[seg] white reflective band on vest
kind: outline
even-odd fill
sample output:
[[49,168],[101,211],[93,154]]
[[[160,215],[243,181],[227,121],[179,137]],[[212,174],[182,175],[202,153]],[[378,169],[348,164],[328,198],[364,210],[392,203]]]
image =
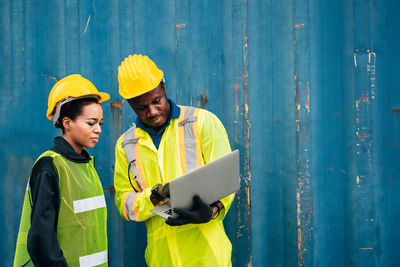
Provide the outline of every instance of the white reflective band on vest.
[[197,117],[194,117],[195,108],[193,107],[185,107],[184,113],[184,120],[178,123],[180,124],[177,125],[185,127],[184,128],[184,139],[186,159],[186,167],[188,172],[192,170],[197,168],[196,155],[196,143],[197,141],[195,136],[193,127],[193,123],[197,121]]
[[107,250],[100,252],[85,256],[79,257],[80,266],[83,267],[90,267],[100,265],[106,263],[108,260],[108,250]]
[[135,221],[135,215],[133,211],[133,200],[137,194],[136,192],[131,192],[127,198],[126,201],[126,209],[128,218],[132,221]]
[[100,195],[102,196],[99,196],[83,199],[75,201],[73,201],[74,211],[74,213],[79,213],[97,209],[106,207],[106,204],[104,195]]
[[[134,175],[133,176],[133,179],[139,187],[139,191],[143,191],[143,186],[140,180],[140,175],[136,167],[135,163],[136,159],[135,148],[134,144],[138,142],[140,138],[133,138],[135,134],[136,129],[136,125],[134,123],[133,126],[126,131],[125,133],[123,142],[121,144],[123,147],[125,151],[128,164],[128,177],[129,181],[131,179],[130,174]],[[137,191],[134,187],[133,190]]]

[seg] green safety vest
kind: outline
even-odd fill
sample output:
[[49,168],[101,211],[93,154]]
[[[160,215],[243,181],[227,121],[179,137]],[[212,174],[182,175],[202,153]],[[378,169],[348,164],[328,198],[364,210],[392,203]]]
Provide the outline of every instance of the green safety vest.
[[[57,227],[57,237],[60,247],[69,266],[108,266],[107,235],[107,212],[103,189],[93,163],[93,159],[87,163],[76,163],[69,160],[54,151],[49,150],[42,154],[39,158],[48,156],[53,158],[53,162],[58,172],[60,195],[60,206]],[[28,181],[23,208],[17,242],[14,262],[14,266],[33,266],[27,250],[27,237],[31,224],[30,220],[31,212],[31,194]]]

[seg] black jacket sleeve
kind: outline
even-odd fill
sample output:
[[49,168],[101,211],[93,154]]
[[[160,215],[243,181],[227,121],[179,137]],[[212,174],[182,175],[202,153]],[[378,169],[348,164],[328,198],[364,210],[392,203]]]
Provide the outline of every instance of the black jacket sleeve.
[[60,204],[60,196],[57,172],[55,168],[51,157],[43,157],[37,161],[32,170],[30,183],[32,198],[31,226],[28,235],[27,246],[30,257],[35,266],[68,266],[59,245],[57,238],[57,226]]

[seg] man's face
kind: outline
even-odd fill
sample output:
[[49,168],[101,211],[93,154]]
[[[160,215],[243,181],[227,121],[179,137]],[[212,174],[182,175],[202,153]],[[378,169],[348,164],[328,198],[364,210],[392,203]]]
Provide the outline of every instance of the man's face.
[[165,88],[162,82],[158,87],[144,94],[134,98],[128,100],[128,102],[139,118],[146,126],[150,128],[156,132],[158,132],[167,121],[169,117],[170,111],[170,106],[165,93]]

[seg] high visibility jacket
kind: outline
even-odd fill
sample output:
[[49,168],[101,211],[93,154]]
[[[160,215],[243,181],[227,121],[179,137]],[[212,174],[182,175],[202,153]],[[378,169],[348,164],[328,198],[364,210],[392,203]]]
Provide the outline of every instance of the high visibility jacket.
[[[122,217],[131,221],[145,221],[147,229],[147,246],[145,254],[146,263],[151,266],[231,266],[231,244],[225,233],[222,221],[228,211],[235,195],[228,196],[221,200],[224,206],[217,218],[203,224],[190,224],[182,226],[170,226],[165,223],[165,219],[150,212],[154,206],[150,200],[151,188],[158,183],[164,184],[182,175],[193,168],[199,167],[220,157],[230,152],[231,150],[226,132],[222,124],[214,114],[205,110],[189,107],[180,106],[181,110],[179,118],[171,120],[163,135],[158,150],[154,145],[150,136],[145,130],[133,127],[121,136],[116,145],[116,157],[114,183],[116,194],[116,204]],[[129,143],[133,143],[135,158],[128,167],[127,155],[125,149]],[[129,155],[133,151],[128,151]]]
[[[57,171],[59,180],[60,198],[61,200],[57,225],[57,237],[60,247],[69,266],[108,266],[107,234],[106,230],[107,224],[107,212],[103,189],[93,164],[93,159],[87,163],[78,163],[70,161],[54,151],[49,150],[42,154],[38,159],[42,157],[52,157],[54,165]],[[30,201],[31,195],[28,182],[27,190],[25,195],[22,216],[18,236],[14,262],[14,266],[22,266],[27,263],[30,259],[27,249],[27,237],[30,226],[31,205]]]

